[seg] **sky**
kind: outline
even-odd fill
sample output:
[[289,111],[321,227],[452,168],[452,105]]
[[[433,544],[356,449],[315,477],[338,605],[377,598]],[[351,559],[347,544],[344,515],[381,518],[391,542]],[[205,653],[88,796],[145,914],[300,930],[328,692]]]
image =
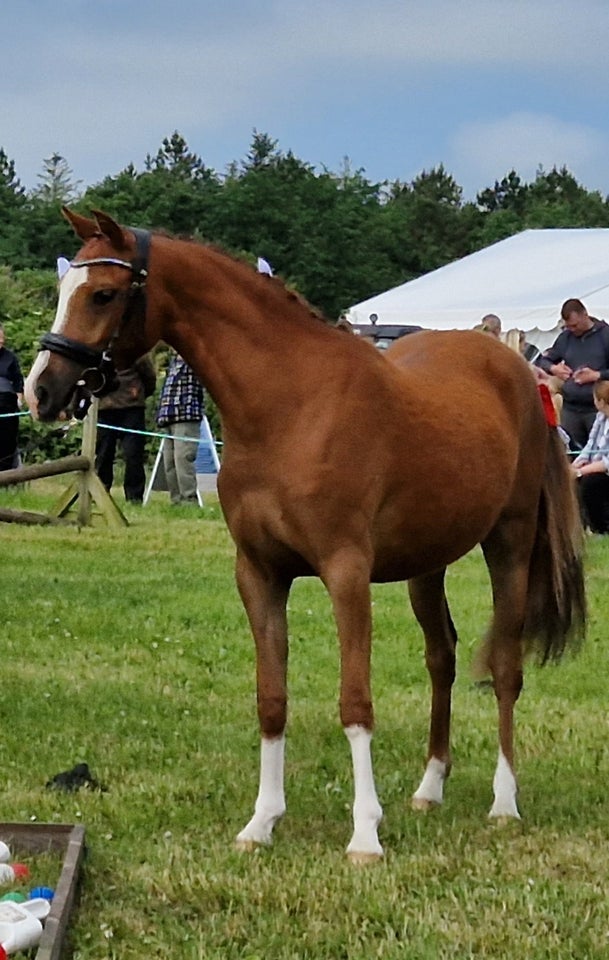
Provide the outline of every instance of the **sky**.
[[609,195],[609,0],[337,0],[70,0],[19,0],[3,10],[0,34],[0,142],[24,188],[36,188],[45,158],[60,154],[83,189],[132,164],[142,171],[147,154],[156,155],[164,139],[177,130],[205,164],[222,174],[230,163],[245,159],[255,131],[269,135],[283,152],[289,151],[318,170],[361,170],[368,181],[408,181],[442,163],[470,199],[513,169],[527,182],[540,170],[566,166],[584,187]]

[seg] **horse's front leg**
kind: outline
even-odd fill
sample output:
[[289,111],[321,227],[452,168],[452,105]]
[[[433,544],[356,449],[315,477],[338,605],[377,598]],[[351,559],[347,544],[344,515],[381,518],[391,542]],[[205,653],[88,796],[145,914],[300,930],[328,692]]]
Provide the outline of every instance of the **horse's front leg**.
[[239,849],[251,849],[260,844],[270,844],[275,824],[285,812],[284,769],[285,730],[287,710],[287,630],[286,607],[290,584],[280,580],[273,571],[256,564],[239,551],[237,556],[236,573],[238,587],[252,630],[256,647],[257,671],[257,701],[261,738],[259,790],[252,818],[235,839]]
[[354,781],[353,834],[347,848],[347,854],[353,862],[364,862],[380,859],[384,855],[377,831],[383,813],[376,793],[371,756],[373,717],[370,682],[371,627],[370,568],[363,558],[350,556],[346,551],[325,567],[323,578],[331,597],[338,631],[341,656],[340,713],[342,724],[351,748]]

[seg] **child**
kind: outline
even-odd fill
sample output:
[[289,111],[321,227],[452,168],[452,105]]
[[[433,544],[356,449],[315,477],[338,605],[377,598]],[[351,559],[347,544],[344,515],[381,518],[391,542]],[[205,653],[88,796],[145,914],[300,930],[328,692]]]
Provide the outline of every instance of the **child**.
[[609,533],[609,381],[599,380],[594,383],[593,391],[594,401],[597,413],[586,444],[572,464],[571,468],[578,481],[578,490],[581,504],[591,532],[604,534]]

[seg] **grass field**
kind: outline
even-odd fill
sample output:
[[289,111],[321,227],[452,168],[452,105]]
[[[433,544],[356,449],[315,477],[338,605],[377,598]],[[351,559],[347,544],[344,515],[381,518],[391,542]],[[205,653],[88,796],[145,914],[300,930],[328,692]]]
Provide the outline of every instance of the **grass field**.
[[[271,847],[248,856],[234,851],[233,838],[251,815],[257,787],[258,761],[253,646],[232,578],[232,547],[215,501],[194,518],[159,496],[148,507],[129,510],[130,528],[112,534],[100,523],[91,529],[0,525],[4,623],[0,693],[2,820],[83,823],[89,844],[80,900],[70,929],[76,960],[165,958],[247,960],[362,960],[372,958],[532,958],[606,958],[609,954],[609,926],[607,817],[609,648],[605,627],[609,617],[609,539],[589,538],[587,563],[590,612],[588,641],[578,658],[543,670],[529,668],[515,718],[522,826],[504,829],[487,824],[496,754],[496,714],[493,694],[472,684],[468,667],[489,615],[490,593],[481,556],[476,551],[450,569],[447,588],[460,641],[454,708],[454,768],[443,807],[427,817],[411,813],[409,800],[423,769],[430,702],[422,643],[401,584],[375,587],[373,677],[377,722],[374,752],[378,791],[386,814],[380,833],[386,860],[370,869],[353,868],[345,858],[352,798],[350,755],[337,715],[338,657],[329,603],[318,581],[297,581],[290,600],[290,715],[286,779],[288,811]],[[68,794],[44,789],[47,779],[83,760],[108,790]],[[0,491],[0,505],[40,509],[62,490],[61,477],[18,492]]]

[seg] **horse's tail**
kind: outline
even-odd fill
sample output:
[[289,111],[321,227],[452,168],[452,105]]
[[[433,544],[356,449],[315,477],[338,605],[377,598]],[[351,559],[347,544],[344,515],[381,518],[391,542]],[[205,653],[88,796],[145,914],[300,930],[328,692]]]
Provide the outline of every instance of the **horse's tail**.
[[584,637],[586,624],[586,602],[583,569],[583,532],[574,481],[570,473],[563,443],[556,428],[549,428],[549,443],[538,511],[537,531],[530,563],[527,600],[523,636],[525,653],[531,654],[542,663],[559,660],[565,651],[577,649]]

